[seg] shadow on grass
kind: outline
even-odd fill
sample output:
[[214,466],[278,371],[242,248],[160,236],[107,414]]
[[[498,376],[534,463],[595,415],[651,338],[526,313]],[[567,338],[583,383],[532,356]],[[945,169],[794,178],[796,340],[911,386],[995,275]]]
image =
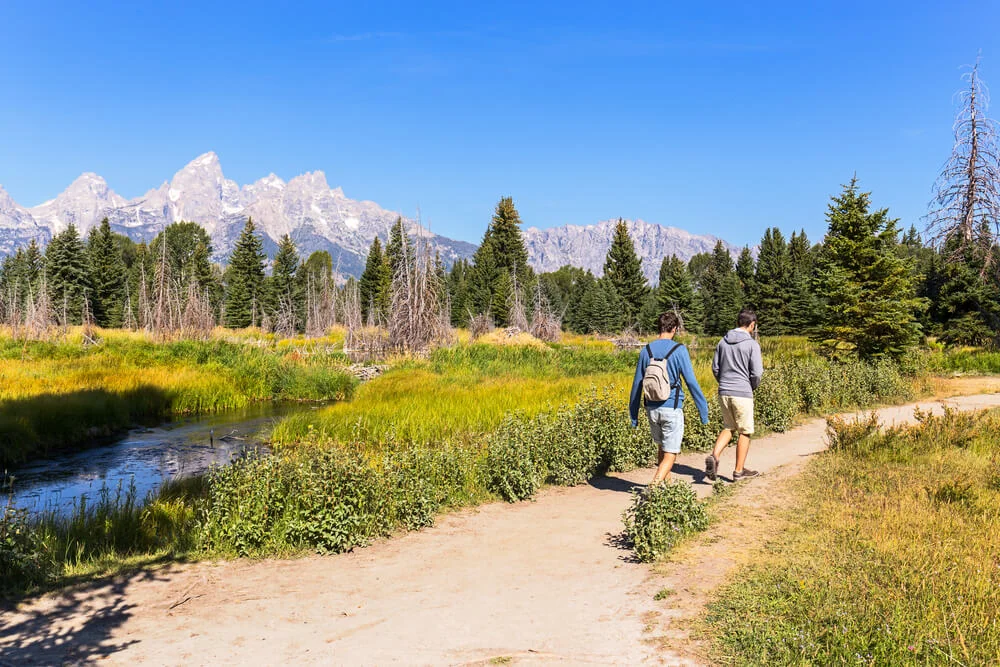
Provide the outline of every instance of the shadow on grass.
[[98,389],[56,394],[43,394],[31,397],[0,402],[0,467],[15,465],[34,457],[45,456],[61,450],[82,448],[114,436],[138,422],[159,421],[170,413],[171,397],[161,389],[153,386],[142,386],[122,393]]
[[135,605],[127,602],[128,588],[137,582],[170,581],[171,569],[154,567],[175,560],[168,556],[159,556],[136,564],[128,570],[94,580],[85,575],[62,580],[63,587],[42,597],[34,596],[0,601],[0,665],[17,664],[84,664],[106,658],[138,643],[138,639],[113,641],[112,636],[131,616]]

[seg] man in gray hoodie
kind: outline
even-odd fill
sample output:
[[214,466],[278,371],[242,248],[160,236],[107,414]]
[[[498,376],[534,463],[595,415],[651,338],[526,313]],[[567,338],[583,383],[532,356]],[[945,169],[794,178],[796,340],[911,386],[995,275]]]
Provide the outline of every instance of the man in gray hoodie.
[[750,437],[754,431],[754,410],[753,393],[760,383],[763,373],[761,349],[754,337],[757,329],[757,316],[752,310],[744,309],[738,315],[737,328],[730,330],[717,345],[712,366],[713,373],[718,383],[719,402],[722,410],[724,427],[717,440],[714,450],[705,460],[707,478],[714,481],[718,478],[719,458],[731,441],[733,434],[737,435],[737,449],[733,480],[737,481],[757,476],[758,472],[744,467],[750,444]]

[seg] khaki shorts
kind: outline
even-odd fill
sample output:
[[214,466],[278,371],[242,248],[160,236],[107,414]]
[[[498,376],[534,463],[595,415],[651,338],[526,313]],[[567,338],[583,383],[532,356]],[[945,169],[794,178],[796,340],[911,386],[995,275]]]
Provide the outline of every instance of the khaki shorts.
[[720,395],[719,400],[722,412],[724,428],[740,434],[750,435],[754,434],[754,403],[752,398],[725,396]]

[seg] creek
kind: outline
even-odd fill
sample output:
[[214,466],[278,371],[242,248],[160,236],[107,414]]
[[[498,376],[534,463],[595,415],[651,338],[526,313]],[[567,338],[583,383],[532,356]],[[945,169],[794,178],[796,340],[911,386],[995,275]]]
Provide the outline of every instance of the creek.
[[137,500],[142,500],[167,480],[200,474],[214,465],[223,465],[251,450],[266,450],[266,443],[273,426],[281,418],[290,414],[317,409],[317,404],[266,403],[241,410],[176,420],[153,428],[134,428],[124,436],[111,442],[31,461],[8,471],[3,490],[9,489],[14,506],[36,513],[52,511],[61,514],[71,513],[85,495],[89,504],[97,500],[104,488],[114,497],[120,491],[123,497],[134,483]]

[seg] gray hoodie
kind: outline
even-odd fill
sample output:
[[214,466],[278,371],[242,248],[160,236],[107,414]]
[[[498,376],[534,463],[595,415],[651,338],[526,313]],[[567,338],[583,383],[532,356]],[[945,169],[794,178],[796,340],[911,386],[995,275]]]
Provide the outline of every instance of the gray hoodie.
[[753,392],[760,383],[763,373],[761,350],[757,341],[745,330],[738,328],[729,331],[717,345],[712,366],[713,373],[719,385],[719,395],[726,396],[753,398]]

